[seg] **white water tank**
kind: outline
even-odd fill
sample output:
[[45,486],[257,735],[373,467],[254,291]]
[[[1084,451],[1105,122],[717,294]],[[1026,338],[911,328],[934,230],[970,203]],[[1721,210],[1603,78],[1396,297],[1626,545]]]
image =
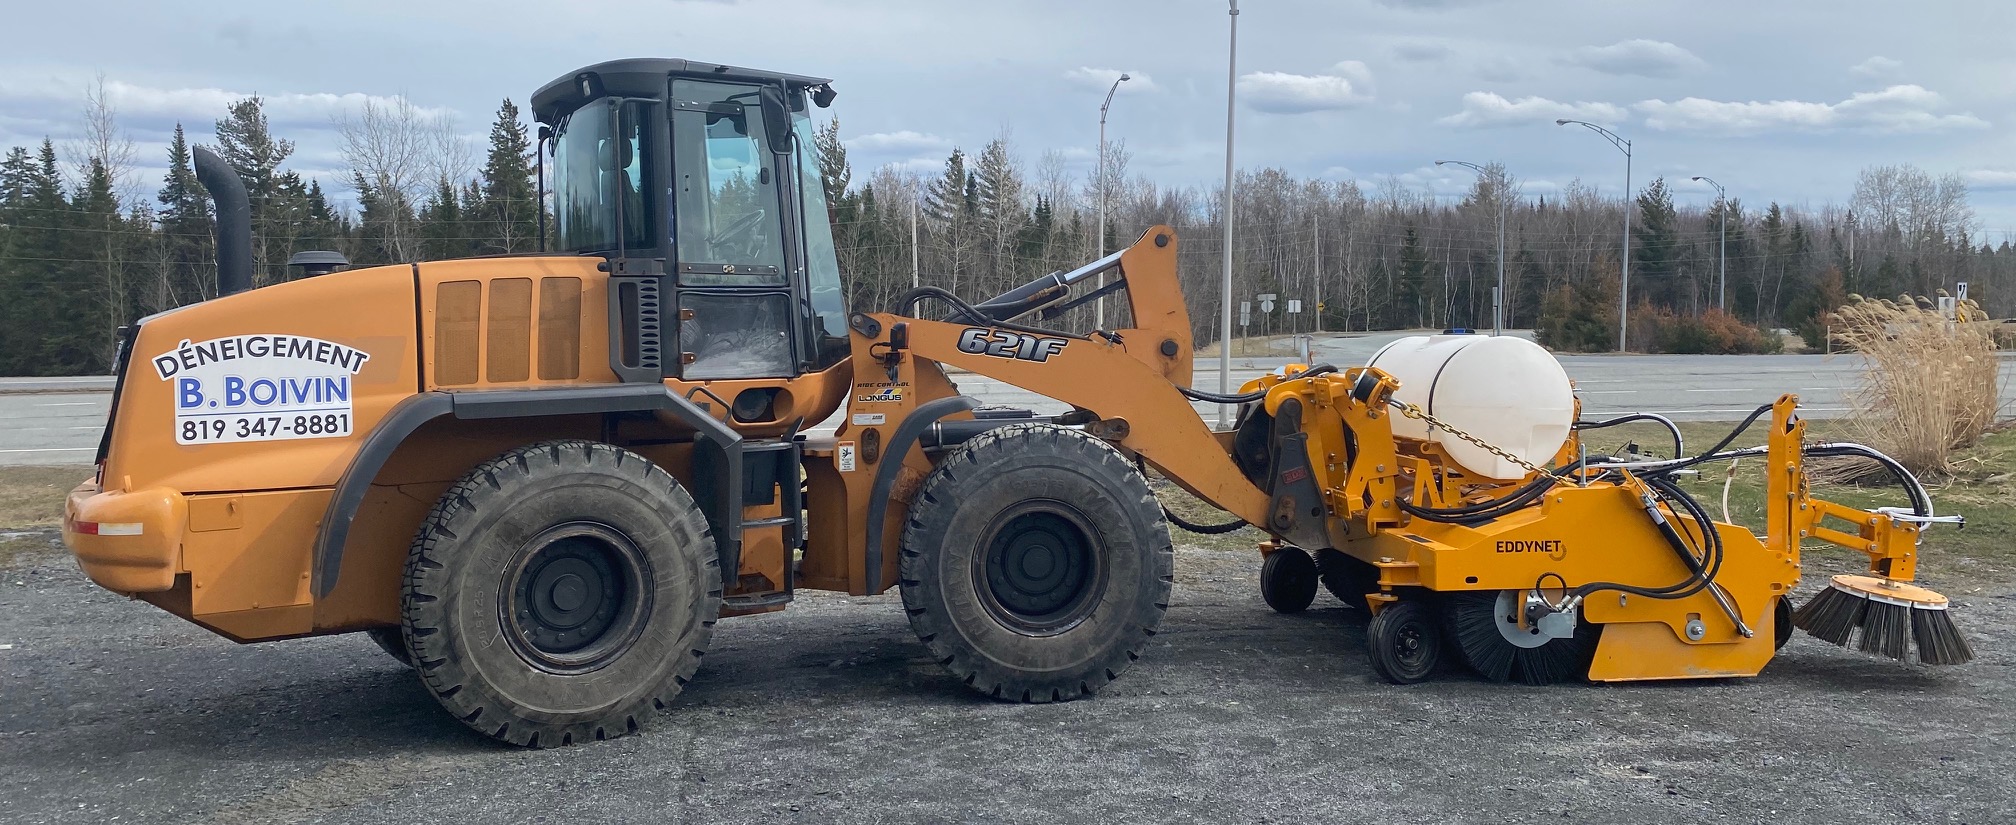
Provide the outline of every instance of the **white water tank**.
[[[1366,365],[1387,371],[1401,383],[1396,398],[1418,406],[1450,425],[1533,463],[1544,466],[1564,444],[1573,427],[1575,398],[1568,376],[1553,355],[1532,341],[1512,336],[1436,335],[1403,337],[1380,349]],[[1435,442],[1467,474],[1505,482],[1522,478],[1527,472],[1515,464],[1421,421],[1397,414],[1391,418],[1394,435]]]

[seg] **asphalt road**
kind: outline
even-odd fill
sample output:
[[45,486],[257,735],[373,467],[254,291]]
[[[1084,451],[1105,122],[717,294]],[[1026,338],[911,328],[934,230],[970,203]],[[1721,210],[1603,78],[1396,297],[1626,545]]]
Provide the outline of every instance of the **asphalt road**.
[[1799,635],[1758,679],[1536,688],[1489,684],[1458,673],[1406,688],[1377,682],[1363,655],[1364,619],[1325,596],[1307,614],[1275,615],[1256,596],[1257,553],[1179,547],[1177,587],[1162,631],[1137,665],[1095,698],[1060,705],[1026,706],[984,700],[944,674],[914,639],[893,595],[864,599],[808,593],[783,614],[723,621],[705,665],[682,697],[638,736],[544,752],[505,748],[466,730],[441,711],[413,674],[357,635],[240,646],[89,584],[59,549],[0,554],[0,822],[29,823],[946,822],[1067,823],[1701,823],[2006,822],[2016,808],[2015,595],[2010,586],[1937,579],[1979,656],[1973,664],[1936,670],[1867,657]]
[[[1626,412],[1654,411],[1681,420],[1712,421],[1735,419],[1789,391],[1798,394],[1808,418],[1827,418],[1845,416],[1864,369],[1860,356],[1765,355],[1761,356],[1611,355],[1564,355],[1559,359],[1577,385],[1587,417],[1604,417]],[[109,404],[109,379],[0,379],[0,465],[73,465],[90,463]],[[961,391],[979,398],[983,403],[1027,407],[1045,415],[1064,411],[1067,407],[1037,394],[977,375],[955,376]],[[1316,360],[1345,365],[1362,364],[1382,345],[1406,333],[1378,333],[1321,339]],[[1233,358],[1232,387],[1288,363],[1290,358]],[[1215,391],[1219,385],[1217,359],[1200,357],[1193,386]],[[2002,359],[2004,409],[2016,400],[2016,359]],[[1216,416],[1216,405],[1199,402],[1193,405],[1203,415]]]

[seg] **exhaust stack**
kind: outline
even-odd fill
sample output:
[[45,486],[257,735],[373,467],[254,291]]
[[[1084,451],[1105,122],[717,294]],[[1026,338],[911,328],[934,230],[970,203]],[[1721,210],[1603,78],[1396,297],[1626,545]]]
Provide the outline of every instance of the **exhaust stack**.
[[216,214],[216,256],[218,268],[218,297],[251,289],[252,265],[251,220],[248,194],[242,181],[231,166],[205,147],[197,147],[193,149],[194,171],[199,181],[214,201]]

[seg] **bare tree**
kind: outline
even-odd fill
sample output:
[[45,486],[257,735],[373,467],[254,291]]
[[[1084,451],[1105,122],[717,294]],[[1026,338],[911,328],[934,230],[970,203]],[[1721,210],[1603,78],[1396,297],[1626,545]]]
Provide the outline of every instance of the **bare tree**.
[[360,199],[372,200],[379,208],[376,218],[387,253],[397,261],[417,260],[421,251],[414,209],[443,181],[458,181],[468,178],[472,158],[467,139],[455,133],[452,121],[446,114],[425,112],[401,95],[383,103],[368,98],[356,113],[342,117],[337,123],[342,142],[342,154],[352,171]]

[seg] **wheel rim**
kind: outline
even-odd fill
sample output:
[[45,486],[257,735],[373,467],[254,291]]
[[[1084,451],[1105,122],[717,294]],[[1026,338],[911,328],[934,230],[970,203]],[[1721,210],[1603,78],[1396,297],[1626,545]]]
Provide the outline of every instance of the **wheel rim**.
[[1433,640],[1428,636],[1435,631],[1420,619],[1410,616],[1403,620],[1393,629],[1390,643],[1394,660],[1400,672],[1409,677],[1419,676],[1432,666],[1431,660]]
[[997,516],[981,539],[985,550],[974,582],[989,613],[1004,625],[1028,635],[1048,635],[1063,632],[1086,619],[1104,587],[1105,573],[1103,559],[1089,525],[1079,512],[1061,502],[1038,500],[1023,502]]
[[1515,590],[1504,590],[1499,593],[1494,604],[1493,618],[1500,635],[1508,643],[1522,649],[1531,649],[1543,646],[1554,639],[1540,633],[1536,626],[1520,627],[1520,611],[1525,609],[1527,591]]
[[643,553],[623,534],[610,526],[592,522],[571,522],[546,529],[525,543],[506,572],[500,600],[501,621],[514,650],[529,663],[549,672],[570,674],[593,671],[621,656],[636,641],[650,613],[651,590],[646,583],[654,581]]

